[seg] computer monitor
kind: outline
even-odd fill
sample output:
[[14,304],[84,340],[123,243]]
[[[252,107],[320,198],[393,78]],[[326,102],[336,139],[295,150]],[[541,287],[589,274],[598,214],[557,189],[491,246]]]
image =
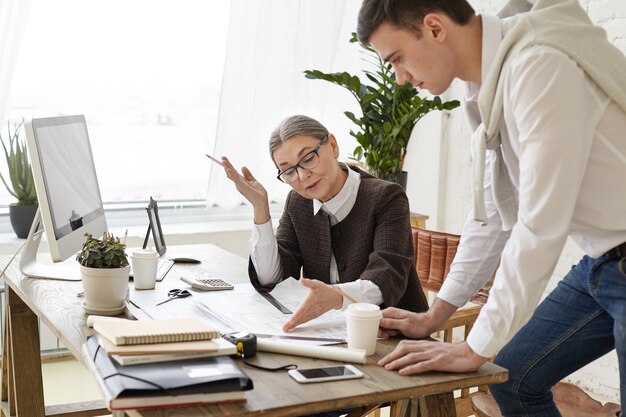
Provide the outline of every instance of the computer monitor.
[[33,119],[25,124],[28,150],[30,154],[39,205],[38,212],[31,228],[25,250],[20,261],[20,270],[25,275],[37,278],[72,280],[81,280],[78,262],[68,261],[63,264],[49,265],[38,262],[37,251],[43,231],[45,229],[52,261],[59,262],[74,256],[81,249],[85,239],[85,232],[100,238],[107,230],[107,226],[88,134],[85,117],[81,115]]

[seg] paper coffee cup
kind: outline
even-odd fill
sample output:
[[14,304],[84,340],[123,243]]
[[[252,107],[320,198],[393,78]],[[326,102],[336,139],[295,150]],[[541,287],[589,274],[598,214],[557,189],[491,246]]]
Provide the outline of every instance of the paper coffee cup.
[[383,316],[378,305],[366,303],[355,303],[349,305],[345,312],[347,327],[347,334],[348,348],[353,349],[364,349],[368,356],[374,354],[376,350],[377,337],[380,320]]
[[152,249],[140,249],[133,252],[131,256],[134,286],[136,290],[155,289],[156,277],[159,255],[157,251]]

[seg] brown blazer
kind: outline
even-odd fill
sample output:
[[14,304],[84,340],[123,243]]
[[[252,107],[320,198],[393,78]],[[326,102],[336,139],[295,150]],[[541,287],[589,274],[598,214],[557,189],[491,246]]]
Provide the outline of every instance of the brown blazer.
[[[321,210],[314,216],[312,200],[304,198],[292,190],[289,194],[276,234],[281,267],[281,280],[291,277],[298,279],[303,276],[329,283],[331,251],[335,254],[340,282],[350,282],[359,279],[370,280],[379,287],[384,301],[381,307],[393,306],[416,312],[427,311],[428,305],[416,273],[408,201],[405,193],[399,185],[376,178],[354,167],[349,167],[362,175],[355,206],[344,220],[331,227],[329,216]],[[260,286],[254,265],[249,260],[249,277],[255,288],[270,292],[274,286]]]

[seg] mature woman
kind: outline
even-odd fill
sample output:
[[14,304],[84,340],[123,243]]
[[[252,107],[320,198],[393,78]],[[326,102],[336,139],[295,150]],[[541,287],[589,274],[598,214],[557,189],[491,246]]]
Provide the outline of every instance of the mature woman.
[[271,134],[269,145],[271,158],[278,169],[277,179],[290,185],[293,190],[289,193],[276,235],[272,230],[267,192],[245,166],[239,175],[227,159],[222,158],[227,176],[233,181],[237,189],[254,207],[254,226],[250,243],[250,257],[249,274],[251,282],[256,288],[268,291],[285,278],[294,277],[310,290],[307,298],[283,328],[287,331],[332,309],[339,309],[348,303],[343,294],[357,301],[377,304],[383,307],[394,306],[417,312],[428,310],[428,306],[415,271],[413,247],[409,219],[410,215],[407,197],[399,185],[375,178],[357,168],[338,162],[339,151],[336,139],[321,123],[307,116],[297,115],[285,119]]

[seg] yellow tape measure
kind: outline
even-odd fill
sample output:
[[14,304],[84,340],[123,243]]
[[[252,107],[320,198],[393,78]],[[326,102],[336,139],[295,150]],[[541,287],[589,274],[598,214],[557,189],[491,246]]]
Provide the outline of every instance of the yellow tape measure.
[[235,345],[237,349],[238,355],[242,357],[249,358],[255,356],[257,352],[257,339],[255,335],[250,333],[242,332],[234,332],[236,333],[223,334],[222,337]]

